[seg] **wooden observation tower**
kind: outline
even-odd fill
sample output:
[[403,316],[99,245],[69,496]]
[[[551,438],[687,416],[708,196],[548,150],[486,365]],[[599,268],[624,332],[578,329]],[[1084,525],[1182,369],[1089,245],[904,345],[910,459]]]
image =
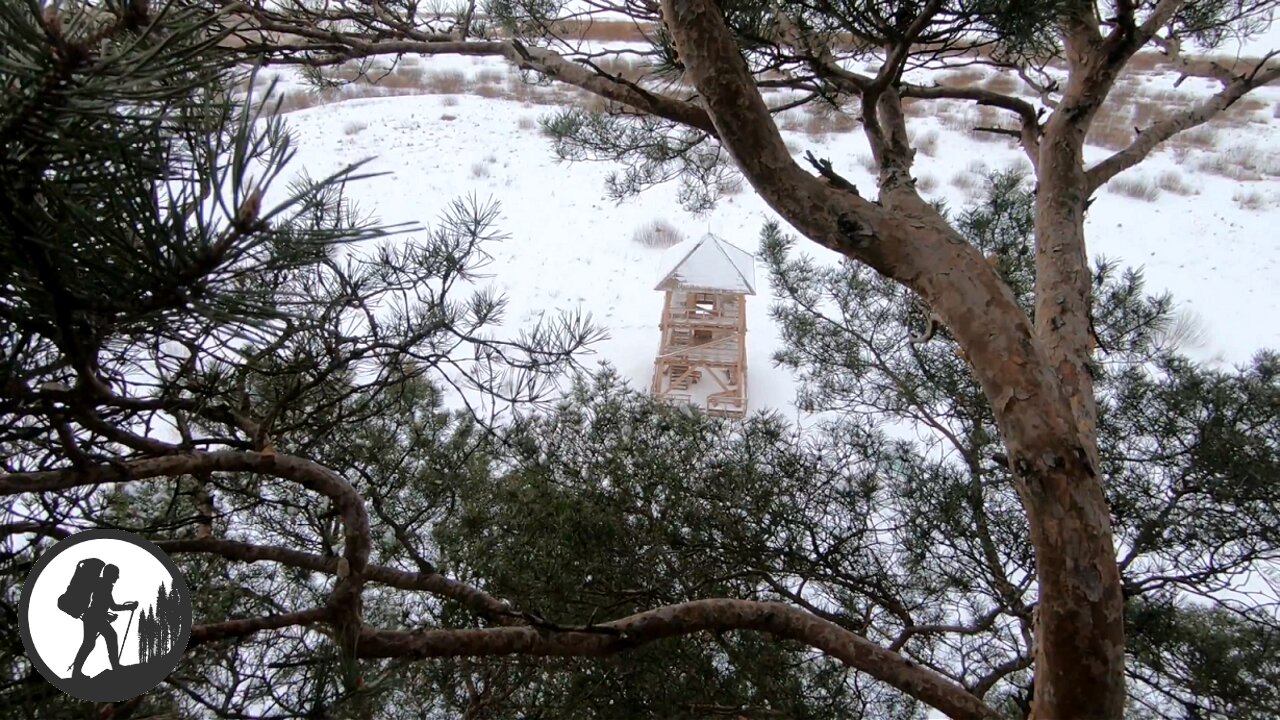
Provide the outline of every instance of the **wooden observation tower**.
[[672,247],[665,255],[656,290],[666,291],[660,328],[661,340],[655,364],[653,391],[656,396],[671,402],[703,405],[709,414],[742,417],[747,409],[746,317],[745,310],[746,296],[755,294],[755,256],[710,234],[700,239],[687,241]]

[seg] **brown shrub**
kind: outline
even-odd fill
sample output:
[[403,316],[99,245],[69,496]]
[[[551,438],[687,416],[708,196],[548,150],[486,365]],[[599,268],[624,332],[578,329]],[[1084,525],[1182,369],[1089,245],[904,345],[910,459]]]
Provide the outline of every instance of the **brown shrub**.
[[826,134],[848,132],[856,128],[857,124],[853,117],[835,108],[823,104],[810,109],[807,118],[804,122],[803,131],[810,136],[818,136]]
[[975,68],[966,68],[939,75],[936,79],[937,83],[945,87],[969,87],[977,84],[985,78],[985,71]]
[[467,77],[464,72],[457,70],[436,70],[426,74],[422,86],[431,93],[440,94],[449,94],[453,95],[462,93],[467,85]]
[[916,98],[907,98],[902,101],[903,112],[906,117],[924,117],[938,113],[942,104],[937,101],[932,102]]
[[913,147],[926,156],[934,156],[936,152],[939,138],[939,133],[935,130],[929,130],[922,133],[909,133],[909,141]]
[[476,82],[489,85],[496,84],[500,84],[506,79],[507,75],[503,71],[493,68],[484,68],[477,73],[475,77]]
[[1185,180],[1182,174],[1176,170],[1167,170],[1159,174],[1157,181],[1157,185],[1161,190],[1173,193],[1179,195],[1191,195],[1198,194],[1197,190]]
[[[1004,123],[1005,113],[995,108],[984,106],[979,108],[976,117],[965,131],[969,137],[982,142],[1001,142],[1011,143],[1016,140],[1008,134],[990,131],[991,128],[1011,129]],[[978,128],[989,128],[984,130]]]
[[949,183],[956,188],[964,190],[970,190],[978,187],[980,183],[981,177],[965,170],[955,174],[951,177]]
[[1237,190],[1233,195],[1233,199],[1240,208],[1250,210],[1261,210],[1266,208],[1272,204],[1268,198],[1261,191],[1255,190]]
[[1021,87],[1021,83],[1019,79],[1008,73],[996,73],[984,81],[982,85],[985,89],[1002,94],[1009,95],[1017,93]]
[[633,234],[632,240],[646,247],[663,249],[671,247],[683,241],[684,237],[680,231],[665,220],[655,219],[636,229]]
[[1105,186],[1109,191],[1128,197],[1150,202],[1158,198],[1161,193],[1160,188],[1150,179],[1142,175],[1122,176],[1111,179]]
[[1208,150],[1217,148],[1219,131],[1212,127],[1201,126],[1177,134],[1167,141],[1171,146],[1192,149]]
[[1156,52],[1141,52],[1134,55],[1129,61],[1126,66],[1126,70],[1130,72],[1152,72],[1164,64],[1166,60],[1165,56]]
[[388,73],[374,72],[367,76],[369,82],[384,87],[398,89],[421,89],[425,70],[421,67],[401,65],[392,72]]
[[1112,150],[1120,150],[1128,146],[1133,141],[1133,129],[1131,124],[1122,119],[1111,117],[1102,122],[1096,121],[1091,127],[1086,138],[1087,144]]
[[645,63],[624,57],[612,56],[595,61],[596,66],[610,75],[619,76],[631,82],[639,82],[649,75],[649,68]]
[[566,37],[582,40],[601,42],[643,42],[647,33],[651,37],[657,28],[647,23],[638,23],[630,21],[568,20],[558,24],[555,31]]
[[1169,116],[1169,108],[1161,104],[1153,102],[1144,102],[1135,104],[1132,110],[1131,120],[1132,124],[1140,128],[1145,128],[1156,122],[1163,120]]
[[799,113],[791,112],[783,114],[779,124],[780,129],[785,131],[796,132],[804,131],[806,125]]
[[[319,103],[320,98],[314,93],[308,91],[298,90],[284,92],[280,97],[276,112],[283,114],[312,107]],[[269,106],[275,103],[275,98],[268,99]]]
[[1220,152],[1199,159],[1195,166],[1199,170],[1238,181],[1246,182],[1259,181],[1263,179],[1263,175],[1259,170],[1258,164],[1250,159],[1247,154],[1239,152]]

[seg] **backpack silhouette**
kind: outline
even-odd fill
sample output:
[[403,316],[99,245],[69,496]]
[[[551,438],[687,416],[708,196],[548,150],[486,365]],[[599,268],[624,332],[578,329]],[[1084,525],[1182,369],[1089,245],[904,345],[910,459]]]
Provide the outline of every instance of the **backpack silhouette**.
[[59,608],[73,617],[79,619],[88,608],[91,598],[92,592],[100,577],[105,564],[102,560],[95,558],[86,558],[79,562],[67,589],[59,598],[57,602]]

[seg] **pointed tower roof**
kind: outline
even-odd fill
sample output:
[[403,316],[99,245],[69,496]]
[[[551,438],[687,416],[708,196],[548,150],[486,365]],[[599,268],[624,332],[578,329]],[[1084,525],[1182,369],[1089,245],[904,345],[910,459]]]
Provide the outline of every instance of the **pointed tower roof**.
[[711,234],[696,240],[688,240],[669,248],[663,257],[656,290],[679,288],[741,293],[755,295],[755,260],[753,255]]

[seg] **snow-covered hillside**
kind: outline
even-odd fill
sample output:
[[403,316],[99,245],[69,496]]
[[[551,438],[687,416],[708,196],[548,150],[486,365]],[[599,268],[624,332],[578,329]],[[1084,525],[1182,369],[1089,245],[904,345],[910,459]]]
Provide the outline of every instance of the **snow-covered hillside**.
[[[502,228],[511,238],[493,248],[492,282],[509,297],[513,313],[506,320],[510,330],[542,314],[574,309],[588,310],[611,335],[595,349],[640,387],[648,383],[657,342],[662,296],[653,289],[663,252],[632,241],[633,231],[650,220],[664,219],[692,237],[710,231],[754,253],[760,228],[773,214],[748,188],[725,198],[712,213],[695,217],[679,209],[674,182],[617,205],[604,197],[607,164],[560,164],[534,121],[555,108],[510,97],[511,92],[472,94],[482,81],[509,88],[520,81],[498,60],[434,57],[418,66],[426,78],[442,72],[467,75],[459,92],[359,98],[291,111],[286,117],[301,146],[293,171],[319,175],[373,155],[369,169],[390,174],[351,187],[352,198],[387,222],[432,223],[450,200],[470,193],[502,202]],[[1182,305],[1201,315],[1209,331],[1208,345],[1194,353],[1232,363],[1245,360],[1259,348],[1280,345],[1280,110],[1280,86],[1255,93],[1259,102],[1237,113],[1232,122],[1167,148],[1099,193],[1088,215],[1090,251],[1145,268],[1151,290],[1171,290]],[[971,196],[976,171],[1027,163],[1008,140],[974,138],[967,108],[955,104],[916,111],[910,128],[922,140],[916,168],[927,194],[962,208]],[[770,365],[778,334],[767,316],[773,294],[759,266],[760,294],[748,301],[751,409],[776,408],[791,416],[794,387],[790,377]],[[798,155],[807,150],[833,161],[837,170],[862,187],[875,187],[871,176],[859,161],[869,153],[860,131],[824,128],[799,115],[781,122],[788,143]],[[1172,76],[1148,74],[1130,80],[1128,100],[1135,112],[1142,104],[1183,102],[1196,93],[1192,80],[1174,91]],[[835,260],[829,252],[802,243],[807,253]],[[1093,147],[1091,161],[1112,151]]]

